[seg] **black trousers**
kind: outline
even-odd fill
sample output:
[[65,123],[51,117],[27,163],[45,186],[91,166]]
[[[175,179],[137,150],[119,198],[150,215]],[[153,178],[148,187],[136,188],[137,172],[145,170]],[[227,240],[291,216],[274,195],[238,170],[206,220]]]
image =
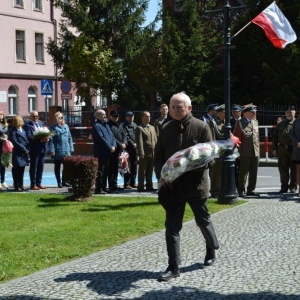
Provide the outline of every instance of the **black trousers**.
[[98,158],[98,169],[95,187],[96,192],[97,191],[106,191],[107,181],[108,175],[107,171],[108,173],[109,157],[110,156],[104,157],[101,156],[96,158]]
[[115,188],[117,187],[118,171],[118,162],[119,162],[118,158],[119,156],[119,152],[115,153],[114,152],[110,158],[109,157],[108,172],[108,178],[109,188]]
[[177,202],[172,203],[172,205],[164,206],[166,213],[165,230],[166,228],[165,234],[168,257],[168,264],[171,266],[178,266],[181,264],[180,251],[180,230],[182,229],[182,225],[186,202],[187,204],[188,202],[194,214],[196,223],[202,233],[206,243],[206,247],[210,249],[218,249],[219,245],[212,222],[207,207],[207,203],[204,199],[203,201]]
[[54,171],[57,182],[59,185],[62,181],[62,183],[65,183],[64,177],[64,173],[62,170],[62,177],[61,179],[60,173],[61,167],[63,160],[64,159],[59,159],[61,160],[54,160]]
[[12,167],[12,175],[14,183],[14,185],[15,189],[22,188],[24,187],[23,182],[24,173],[25,169],[25,166],[20,166],[22,167]]

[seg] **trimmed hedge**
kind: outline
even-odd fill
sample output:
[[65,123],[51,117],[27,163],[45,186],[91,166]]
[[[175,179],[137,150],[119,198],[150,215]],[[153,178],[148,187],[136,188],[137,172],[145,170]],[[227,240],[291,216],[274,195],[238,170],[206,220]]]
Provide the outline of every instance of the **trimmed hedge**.
[[64,158],[63,162],[64,168],[64,175],[65,179],[72,187],[74,200],[79,201],[83,201],[92,199],[93,186],[94,187],[98,169],[98,159],[93,157],[75,156],[69,156]]

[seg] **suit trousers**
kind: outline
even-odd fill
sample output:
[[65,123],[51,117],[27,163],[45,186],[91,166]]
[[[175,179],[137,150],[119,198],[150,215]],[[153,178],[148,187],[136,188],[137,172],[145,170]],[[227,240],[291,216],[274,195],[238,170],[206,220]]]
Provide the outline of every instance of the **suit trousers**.
[[25,166],[20,166],[22,167],[12,167],[12,175],[14,183],[14,185],[15,189],[22,188],[24,187],[23,180],[24,176]]
[[58,184],[65,183],[64,176],[64,171],[62,171],[62,179],[60,176],[61,165],[63,161],[63,159],[58,159],[60,160],[54,160],[54,171],[56,179]]
[[221,175],[221,163],[218,157],[217,159],[216,157],[215,162],[210,168],[210,177],[211,183],[210,192],[211,196],[216,196],[219,194]]
[[118,162],[119,152],[114,152],[110,158],[109,160],[108,171],[108,178],[109,188],[115,188],[117,187],[118,171]]
[[97,191],[106,191],[107,182],[107,178],[108,166],[110,157],[108,156],[99,156],[98,159],[98,169],[95,187],[96,192]]
[[[182,225],[186,202],[179,202],[181,201],[175,202],[170,206],[164,207],[166,212],[165,231],[166,244],[167,248],[168,258],[168,264],[171,266],[178,266],[181,264],[180,251],[180,235],[179,233],[182,228]],[[201,201],[192,201],[188,202],[194,214],[196,223],[202,233],[206,243],[206,247],[210,249],[218,249],[219,245],[212,222],[207,207],[207,203],[205,199]]]
[[139,159],[138,179],[138,187],[139,189],[143,189],[144,188],[144,184],[145,178],[146,176],[146,189],[149,188],[153,188],[152,176],[153,174],[153,157],[151,156],[147,157],[142,158],[144,159]]
[[124,176],[124,187],[128,185],[133,186],[134,186],[136,182],[137,166],[137,154],[135,150],[133,149],[132,151],[128,151],[129,155],[129,159],[128,164],[129,162],[129,167],[130,173],[125,173]]
[[45,153],[38,153],[40,154],[33,153],[29,153],[30,159],[29,176],[30,174],[30,185],[32,186],[41,185],[43,172],[44,166],[45,157]]
[[247,177],[248,175],[248,180],[247,193],[255,191],[257,180],[257,176],[259,160],[259,156],[255,156],[257,157],[240,157],[239,175],[238,182],[238,193],[240,193],[245,192],[245,188]]

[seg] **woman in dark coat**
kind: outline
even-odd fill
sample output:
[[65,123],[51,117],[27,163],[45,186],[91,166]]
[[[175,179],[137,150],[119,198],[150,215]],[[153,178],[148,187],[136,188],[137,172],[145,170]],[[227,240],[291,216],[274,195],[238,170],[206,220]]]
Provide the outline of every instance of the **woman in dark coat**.
[[15,191],[25,191],[23,183],[23,179],[24,175],[25,167],[29,165],[28,160],[29,147],[29,143],[27,138],[26,133],[23,128],[24,122],[21,116],[17,116],[13,118],[13,126],[11,130],[9,139],[12,143],[14,147],[12,154],[12,176],[14,181],[14,185]]
[[7,189],[8,187],[6,183],[5,182],[5,166],[2,159],[2,149],[3,141],[7,140],[8,136],[7,137],[8,131],[8,124],[7,122],[4,114],[3,111],[0,111],[0,174],[1,180],[0,189]]
[[64,186],[71,186],[64,181],[64,175],[62,171],[62,179],[60,176],[60,171],[61,165],[65,156],[70,156],[74,150],[72,138],[68,125],[65,123],[63,114],[61,112],[57,112],[54,116],[54,122],[49,129],[51,132],[55,132],[55,135],[50,138],[49,143],[49,149],[51,157],[54,161],[54,172],[57,180],[58,188],[62,188]]

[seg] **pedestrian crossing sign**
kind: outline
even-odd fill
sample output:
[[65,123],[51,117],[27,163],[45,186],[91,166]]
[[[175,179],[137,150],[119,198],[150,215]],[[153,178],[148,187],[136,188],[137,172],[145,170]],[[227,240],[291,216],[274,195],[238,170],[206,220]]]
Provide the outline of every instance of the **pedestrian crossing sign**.
[[41,80],[41,94],[44,95],[52,95],[53,93],[53,82],[50,80]]

